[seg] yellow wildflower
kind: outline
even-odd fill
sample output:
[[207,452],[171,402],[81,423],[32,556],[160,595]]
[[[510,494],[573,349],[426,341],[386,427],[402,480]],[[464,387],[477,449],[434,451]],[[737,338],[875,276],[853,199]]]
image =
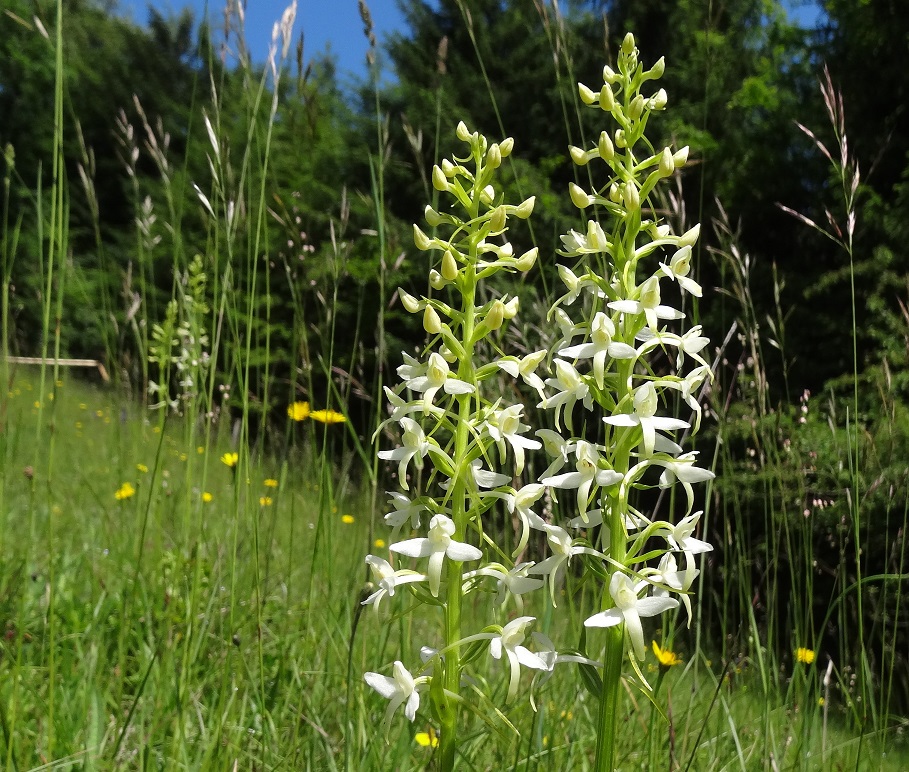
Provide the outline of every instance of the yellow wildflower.
[[803,647],[799,647],[796,651],[796,658],[798,662],[809,665],[815,661],[815,653],[813,650]]
[[294,421],[302,421],[310,416],[310,406],[309,402],[302,402],[298,401],[288,406],[287,411],[288,416]]
[[416,733],[415,738],[416,743],[422,747],[437,747],[439,742],[438,736],[430,726],[429,732],[420,732]]
[[662,667],[668,668],[682,663],[681,658],[676,654],[670,650],[661,648],[654,640],[652,644],[653,651]]
[[213,500],[213,496],[209,491],[204,491],[201,496],[202,501],[205,503],[209,503]]
[[148,472],[148,468],[145,464],[139,463],[136,466],[136,468],[139,472],[144,474]]
[[264,486],[268,488],[278,488],[278,481],[272,478],[264,479]]
[[239,459],[238,453],[234,452],[228,452],[221,455],[220,459],[225,465],[232,469],[236,467]]
[[355,518],[351,515],[349,514],[345,514],[341,517],[341,521],[346,524],[351,524],[355,522]]
[[313,411],[309,414],[311,419],[324,424],[334,424],[346,422],[346,417],[339,412],[328,409],[323,409],[321,410]]
[[272,505],[273,502],[271,497],[266,496],[262,496],[259,500],[260,505],[264,507]]
[[125,481],[114,494],[116,500],[120,501],[131,498],[136,492],[131,483]]
[[378,549],[384,548],[386,546],[386,542],[382,539],[381,538],[377,538],[374,542],[374,547]]

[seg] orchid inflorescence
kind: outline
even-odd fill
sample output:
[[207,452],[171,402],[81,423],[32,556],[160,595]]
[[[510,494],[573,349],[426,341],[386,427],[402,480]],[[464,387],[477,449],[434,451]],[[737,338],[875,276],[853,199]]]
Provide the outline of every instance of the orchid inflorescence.
[[[405,354],[397,390],[385,388],[390,405],[389,423],[401,426],[402,445],[378,455],[396,463],[401,492],[390,492],[391,511],[384,519],[394,529],[389,560],[367,556],[378,587],[363,603],[376,605],[398,587],[443,611],[444,646],[425,659],[415,679],[396,661],[394,679],[367,673],[367,682],[414,718],[419,691],[428,689],[442,731],[441,750],[444,769],[447,733],[452,736],[463,669],[487,642],[491,657],[508,661],[507,703],[517,695],[521,665],[537,672],[542,681],[560,661],[603,667],[579,650],[557,651],[549,637],[530,630],[536,619],[526,615],[466,636],[461,628],[462,596],[480,587],[496,591],[494,606],[500,610],[511,599],[522,612],[522,596],[547,588],[556,607],[556,574],[574,559],[602,579],[600,609],[583,624],[620,630],[619,649],[606,645],[605,656],[623,658],[626,651],[644,689],[648,687],[636,662],[646,657],[641,617],[658,615],[684,604],[690,617],[690,589],[698,572],[695,555],[713,548],[693,535],[701,514],[695,511],[692,484],[712,479],[713,473],[697,466],[697,452],[684,452],[671,433],[700,425],[699,390],[713,375],[701,353],[709,342],[698,327],[678,329],[686,314],[664,302],[663,291],[673,289],[699,297],[702,290],[689,273],[699,225],[677,236],[647,205],[656,185],[685,164],[688,150],[654,149],[643,135],[650,115],[664,109],[668,98],[662,88],[647,96],[640,92],[663,73],[663,59],[645,70],[630,33],[622,43],[617,71],[604,67],[604,84],[597,92],[579,83],[580,101],[611,116],[619,128],[601,133],[594,148],[570,148],[571,159],[581,167],[598,160],[609,174],[605,186],[589,192],[572,183],[569,196],[579,210],[596,212],[583,229],[562,235],[560,274],[567,291],[548,311],[562,334],[552,347],[520,357],[502,353],[495,332],[519,312],[517,297],[480,298],[481,281],[499,272],[527,272],[537,260],[537,248],[517,256],[507,237],[509,219],[529,217],[535,199],[508,205],[494,183],[495,172],[514,148],[511,138],[495,144],[460,123],[456,133],[469,152],[433,167],[433,187],[455,200],[451,209],[426,207],[425,220],[438,236],[413,227],[416,247],[442,255],[439,268],[429,272],[434,296],[416,298],[400,290],[403,307],[420,316],[431,341],[419,359]],[[632,491],[679,484],[685,492],[683,513],[671,521],[633,507]],[[552,412],[553,427],[532,431],[523,418],[523,404],[509,404],[497,384],[504,373],[538,394],[538,408]],[[489,524],[494,511],[505,510],[518,527],[512,553],[493,541]],[[553,509],[571,512],[562,523],[536,511],[546,495],[555,500],[561,490],[575,495]],[[545,453],[549,466],[537,480],[523,482],[527,452]],[[549,554],[536,562],[523,559],[531,532],[539,532]],[[674,395],[695,422],[661,414]],[[667,354],[669,372],[661,375],[653,353]],[[617,676],[602,688],[616,698]],[[492,361],[479,362],[480,352],[494,351]],[[423,536],[397,538],[428,527]],[[697,366],[684,375],[686,360]]]

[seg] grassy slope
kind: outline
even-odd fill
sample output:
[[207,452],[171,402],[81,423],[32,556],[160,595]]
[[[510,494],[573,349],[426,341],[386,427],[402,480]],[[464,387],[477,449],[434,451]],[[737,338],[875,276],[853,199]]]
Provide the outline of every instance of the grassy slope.
[[[292,444],[283,459],[252,457],[236,475],[218,459],[229,448],[230,428],[223,420],[202,440],[175,421],[157,431],[158,414],[146,414],[106,392],[69,379],[39,393],[35,373],[18,372],[9,393],[8,432],[3,436],[0,598],[5,629],[0,674],[4,758],[9,768],[27,769],[54,760],[92,768],[131,767],[343,769],[346,749],[351,769],[419,769],[431,764],[432,750],[414,743],[414,733],[427,730],[433,721],[424,709],[413,726],[396,717],[389,746],[381,737],[382,700],[362,685],[362,671],[399,657],[399,641],[428,639],[430,630],[407,629],[398,597],[387,601],[379,617],[365,613],[359,620],[348,684],[348,644],[364,574],[361,560],[371,546],[370,508],[354,490],[337,490],[322,463]],[[832,704],[825,735],[818,699],[821,672],[803,665],[786,696],[774,684],[766,695],[744,661],[716,688],[720,666],[688,651],[689,666],[673,668],[659,684],[671,707],[671,730],[642,695],[629,693],[623,769],[669,769],[670,757],[692,769],[857,768],[909,769],[906,752],[889,762],[872,738],[851,737],[837,730],[838,708]],[[593,751],[592,723],[595,701],[582,689],[575,670],[562,669],[536,693],[537,714],[524,702],[508,712],[520,736],[498,723],[494,732],[476,719],[462,744],[470,768],[584,769]],[[475,669],[502,693],[502,667],[483,654]],[[136,494],[118,502],[114,493],[128,481]],[[258,518],[260,544],[257,582],[253,523]],[[527,609],[543,619],[546,609]]]

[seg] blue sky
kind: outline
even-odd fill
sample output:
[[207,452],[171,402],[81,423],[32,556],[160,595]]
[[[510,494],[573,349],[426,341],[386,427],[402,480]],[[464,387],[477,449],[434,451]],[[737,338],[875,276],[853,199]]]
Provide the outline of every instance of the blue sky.
[[[342,84],[352,76],[365,77],[367,44],[356,0],[299,0],[294,41],[302,28],[304,32],[304,56],[308,59],[330,48],[338,63]],[[280,19],[290,0],[247,0],[246,15],[247,42],[254,58],[261,63],[266,57],[274,22]],[[141,24],[145,22],[149,5],[164,13],[176,13],[186,6],[191,7],[199,18],[205,13],[206,0],[120,0],[120,6],[125,14]],[[389,32],[404,28],[404,17],[397,7],[396,0],[367,0],[380,46]],[[805,25],[813,25],[820,13],[817,0],[785,0],[794,18]],[[224,0],[208,0],[209,15],[216,30],[222,26]]]
[[[330,47],[337,60],[342,77],[345,73],[362,77],[366,74],[365,58],[367,50],[367,43],[359,13],[357,0],[299,0],[294,41],[302,28],[304,32],[304,56],[308,59]],[[247,42],[254,58],[262,62],[266,57],[274,22],[280,19],[290,0],[248,0],[246,10],[246,24]],[[189,6],[199,18],[203,15],[206,5],[205,0],[120,0],[123,14],[144,25],[149,5],[164,14],[177,13],[184,7]],[[394,0],[367,0],[380,46],[388,32],[404,27],[404,20]],[[216,30],[222,27],[224,0],[209,0],[209,15]]]

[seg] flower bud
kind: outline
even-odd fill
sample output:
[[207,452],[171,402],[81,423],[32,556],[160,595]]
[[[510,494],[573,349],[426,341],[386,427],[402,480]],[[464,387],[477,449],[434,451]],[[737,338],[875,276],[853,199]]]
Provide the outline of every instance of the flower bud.
[[411,313],[416,313],[420,308],[420,304],[418,300],[404,290],[399,288],[398,293],[401,300],[402,304],[407,311]]
[[599,138],[598,147],[600,158],[607,162],[613,159],[614,155],[614,146],[607,132],[606,131],[602,131]]
[[582,166],[586,165],[589,160],[587,152],[580,148],[575,146],[569,146],[569,154],[575,165]]
[[426,332],[434,335],[441,332],[441,320],[438,314],[432,306],[427,305],[424,311],[423,320],[423,326]]
[[485,319],[485,323],[490,330],[496,330],[500,328],[505,318],[505,305],[498,299],[493,302],[492,306]]
[[520,219],[527,219],[532,214],[535,201],[535,196],[531,196],[518,206],[515,211],[515,215]]
[[690,270],[690,266],[692,254],[692,248],[689,244],[677,250],[671,259],[669,265],[672,272],[675,276],[687,276]]
[[615,83],[618,78],[617,74],[609,65],[605,65],[603,69],[603,79],[605,83],[610,84]]
[[628,109],[628,117],[632,120],[639,120],[643,114],[645,103],[643,96],[642,97],[639,93],[631,102]]
[[660,56],[660,59],[652,66],[650,70],[645,73],[645,79],[659,79],[664,74],[665,66],[665,58]]
[[480,201],[488,206],[492,204],[494,200],[495,196],[495,192],[494,188],[491,184],[484,187],[480,194]]
[[607,83],[601,88],[598,99],[601,109],[608,112],[612,111],[615,105],[614,95],[611,88]]
[[661,88],[650,100],[650,106],[651,110],[657,110],[657,111],[665,109],[668,99],[665,89]]
[[504,310],[503,312],[505,320],[510,320],[514,318],[518,312],[519,308],[519,298],[516,296],[504,304]]
[[520,272],[525,272],[531,269],[536,261],[538,256],[538,248],[535,247],[526,252],[517,259],[515,266]]
[[589,220],[586,234],[588,246],[593,249],[603,252],[607,251],[609,246],[607,238],[600,224],[593,220]]
[[620,203],[621,197],[618,187],[616,183],[611,183],[608,194],[609,200],[614,203]]
[[456,136],[462,141],[467,142],[471,139],[471,134],[469,130],[463,121],[460,121],[456,128]]
[[626,148],[627,144],[624,130],[620,129],[617,129],[614,136],[614,142],[615,146],[621,149]]
[[431,248],[432,243],[428,236],[415,224],[413,226],[414,242],[417,248],[422,251],[425,251]]
[[500,147],[497,143],[492,143],[487,152],[486,156],[487,166],[492,169],[497,169],[501,164],[502,157]]
[[623,187],[623,199],[625,203],[626,209],[632,212],[636,211],[640,209],[640,197],[636,185],[631,180]]
[[659,164],[659,175],[661,178],[671,176],[676,168],[673,155],[667,146],[660,155]]
[[514,144],[514,140],[511,136],[499,143],[500,154],[503,159],[508,157],[511,153],[513,149]]
[[687,162],[689,151],[689,146],[684,146],[673,155],[674,164],[676,169],[683,167]]
[[496,233],[500,232],[505,229],[507,215],[504,205],[500,205],[493,210],[490,219],[490,231]]
[[440,214],[434,210],[431,206],[427,205],[424,210],[424,217],[428,225],[432,227],[437,227],[445,221]]
[[686,232],[678,239],[678,247],[693,246],[699,237],[700,227],[700,222]]
[[432,175],[432,184],[435,189],[441,192],[448,192],[450,184],[442,170],[438,165],[434,165]]
[[457,278],[458,272],[458,267],[457,262],[452,254],[450,250],[446,250],[442,257],[441,274],[444,279],[448,281],[452,281]]
[[633,34],[629,31],[625,36],[622,43],[621,48],[622,53],[627,56],[633,53],[635,46],[635,40]]
[[441,163],[441,167],[442,171],[447,178],[453,177],[457,174],[458,168],[457,166],[447,159],[443,159]]
[[437,270],[431,268],[429,275],[429,283],[432,288],[437,291],[443,289],[448,283]]
[[571,199],[574,205],[580,209],[582,209],[588,206],[592,203],[592,199],[584,190],[574,183],[573,182],[569,184],[569,191]]
[[597,99],[597,95],[588,87],[582,83],[578,83],[579,96],[584,103],[591,106]]

